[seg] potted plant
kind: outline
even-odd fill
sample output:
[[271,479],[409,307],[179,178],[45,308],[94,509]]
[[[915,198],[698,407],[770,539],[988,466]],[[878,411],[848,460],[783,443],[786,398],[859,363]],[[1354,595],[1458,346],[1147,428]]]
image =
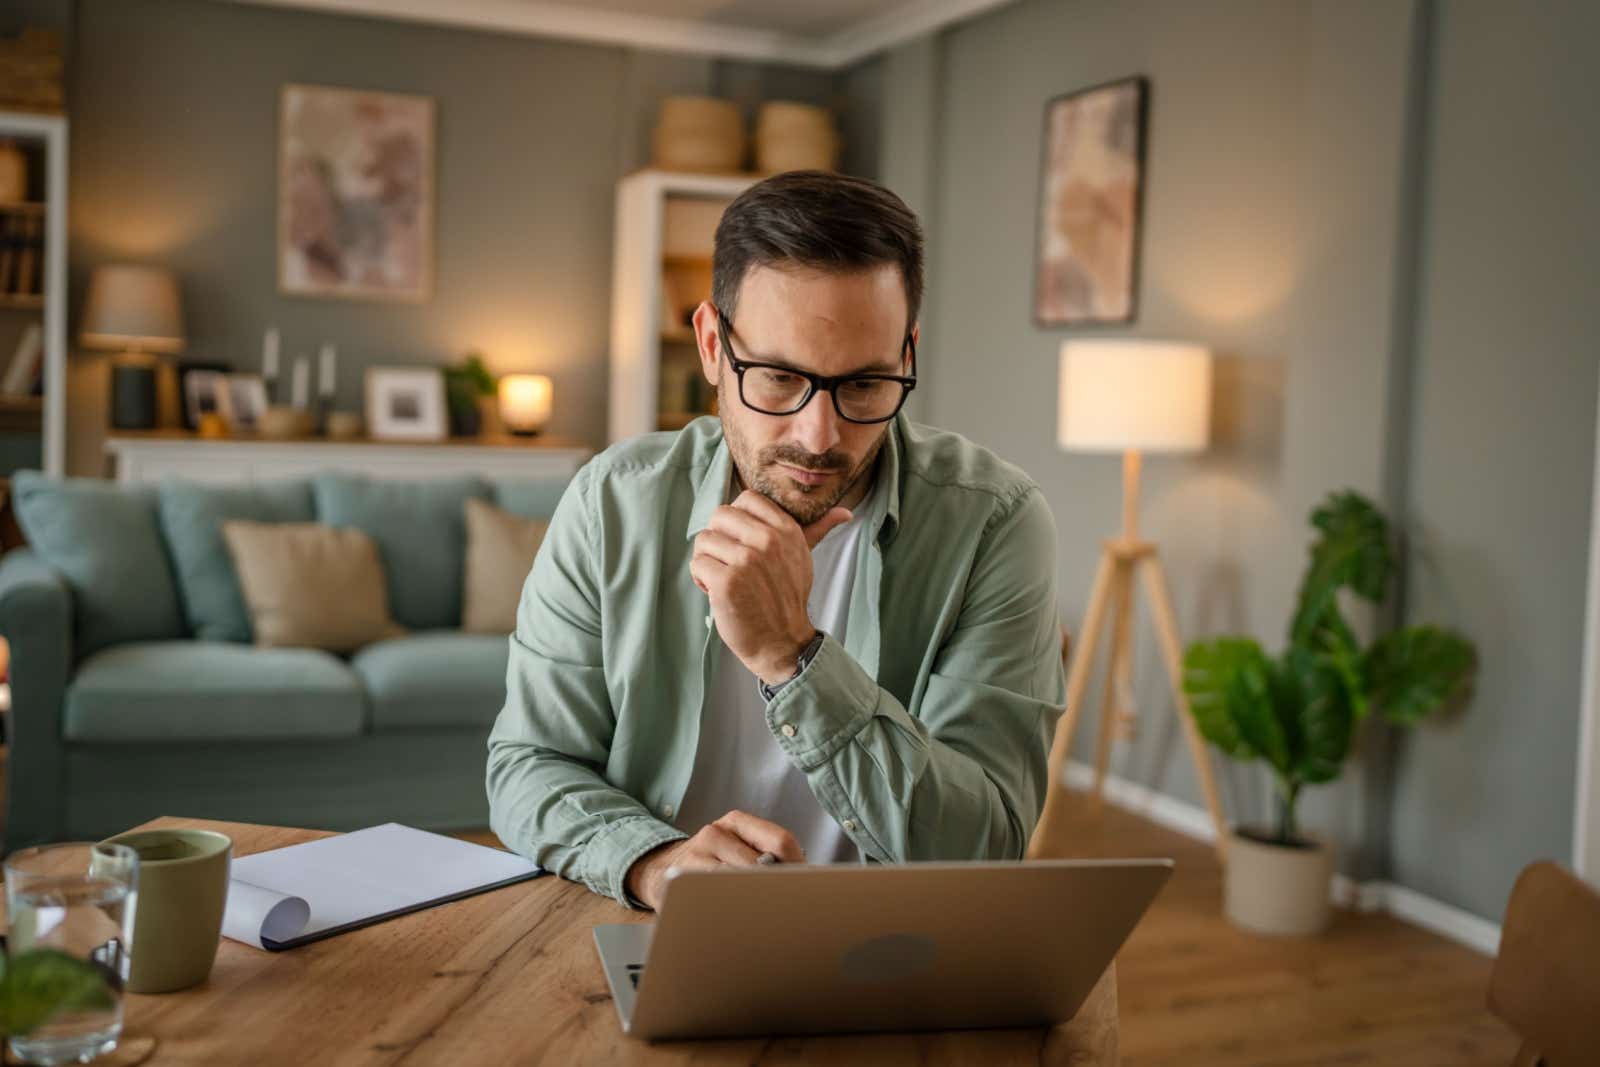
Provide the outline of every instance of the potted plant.
[[1273,659],[1251,638],[1229,637],[1192,644],[1186,652],[1184,688],[1201,734],[1232,759],[1266,761],[1276,781],[1277,819],[1274,828],[1236,827],[1230,839],[1224,876],[1225,912],[1235,924],[1266,933],[1313,934],[1326,925],[1334,860],[1330,843],[1303,834],[1297,822],[1297,802],[1304,787],[1336,779],[1361,723],[1374,712],[1395,726],[1411,726],[1463,694],[1476,665],[1475,647],[1462,636],[1440,627],[1422,625],[1393,630],[1363,648],[1340,611],[1341,591],[1380,606],[1387,597],[1394,565],[1386,519],[1371,502],[1355,492],[1332,493],[1310,516],[1316,531],[1285,650]]
[[444,375],[451,436],[476,436],[482,431],[484,423],[483,408],[487,400],[495,397],[497,385],[496,380],[486,367],[480,353],[470,351],[461,363],[445,368]]
[[115,1007],[114,996],[101,972],[94,964],[55,949],[32,949],[10,956],[0,953],[0,1039],[27,1036],[65,1011],[109,1011]]

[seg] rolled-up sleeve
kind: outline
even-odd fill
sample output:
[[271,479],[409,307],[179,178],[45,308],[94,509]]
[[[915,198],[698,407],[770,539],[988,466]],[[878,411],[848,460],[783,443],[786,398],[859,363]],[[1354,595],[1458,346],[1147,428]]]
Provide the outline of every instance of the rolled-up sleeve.
[[606,780],[603,774],[616,723],[606,684],[597,571],[601,548],[593,505],[593,463],[579,473],[559,503],[523,591],[510,644],[505,703],[489,736],[486,780],[492,828],[507,846],[554,872],[631,906],[623,884],[628,870],[640,856],[686,834],[654,817],[642,803]]

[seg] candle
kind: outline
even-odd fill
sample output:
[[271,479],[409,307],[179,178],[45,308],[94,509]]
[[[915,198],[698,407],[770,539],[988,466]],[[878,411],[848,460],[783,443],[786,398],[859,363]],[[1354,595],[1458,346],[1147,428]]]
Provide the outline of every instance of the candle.
[[320,352],[320,363],[318,397],[331,397],[335,392],[336,349],[331,343],[324,343]]
[[262,376],[269,382],[274,381],[279,375],[279,356],[280,336],[277,327],[267,329],[264,337],[262,361]]
[[307,407],[310,366],[308,357],[301,357],[296,359],[293,369],[291,403],[294,408],[303,410]]

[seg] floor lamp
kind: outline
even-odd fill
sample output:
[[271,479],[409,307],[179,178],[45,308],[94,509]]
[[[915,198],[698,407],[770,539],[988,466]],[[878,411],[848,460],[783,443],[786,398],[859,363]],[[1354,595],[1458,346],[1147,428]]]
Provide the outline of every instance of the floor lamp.
[[[1182,685],[1183,650],[1157,545],[1138,536],[1138,502],[1142,454],[1197,452],[1208,444],[1212,360],[1206,348],[1192,344],[1115,339],[1069,340],[1061,346],[1057,443],[1068,452],[1121,453],[1123,464],[1123,530],[1118,537],[1104,541],[1086,613],[1068,675],[1066,709],[1053,741],[1049,762],[1051,781],[1058,784],[1077,724],[1100,633],[1110,611],[1110,649],[1098,731],[1093,794],[1094,810],[1100,810],[1113,731],[1131,736],[1134,720],[1131,698],[1134,585],[1142,577],[1174,700],[1216,831],[1218,857],[1224,857],[1227,833],[1208,754],[1189,709]],[[1039,829],[1061,816],[1047,805]]]

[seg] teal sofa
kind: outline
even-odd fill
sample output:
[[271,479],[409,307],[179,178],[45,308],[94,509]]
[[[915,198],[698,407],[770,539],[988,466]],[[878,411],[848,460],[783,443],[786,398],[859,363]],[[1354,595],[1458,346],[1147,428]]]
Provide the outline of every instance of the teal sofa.
[[[346,830],[391,820],[436,830],[487,826],[484,774],[486,737],[504,697],[508,634],[465,634],[460,628],[466,499],[475,496],[527,517],[549,517],[567,479],[493,483],[472,478],[394,483],[341,474],[249,487],[210,487],[175,481],[153,488],[125,488],[90,480],[52,480],[25,471],[13,483],[16,512],[30,544],[0,557],[0,633],[12,643],[12,708],[8,722],[5,847],[106,835],[163,814]],[[343,657],[311,649],[258,649],[219,523],[232,517],[271,522],[314,521],[360,528],[374,539],[385,564],[391,613],[410,632]]]

